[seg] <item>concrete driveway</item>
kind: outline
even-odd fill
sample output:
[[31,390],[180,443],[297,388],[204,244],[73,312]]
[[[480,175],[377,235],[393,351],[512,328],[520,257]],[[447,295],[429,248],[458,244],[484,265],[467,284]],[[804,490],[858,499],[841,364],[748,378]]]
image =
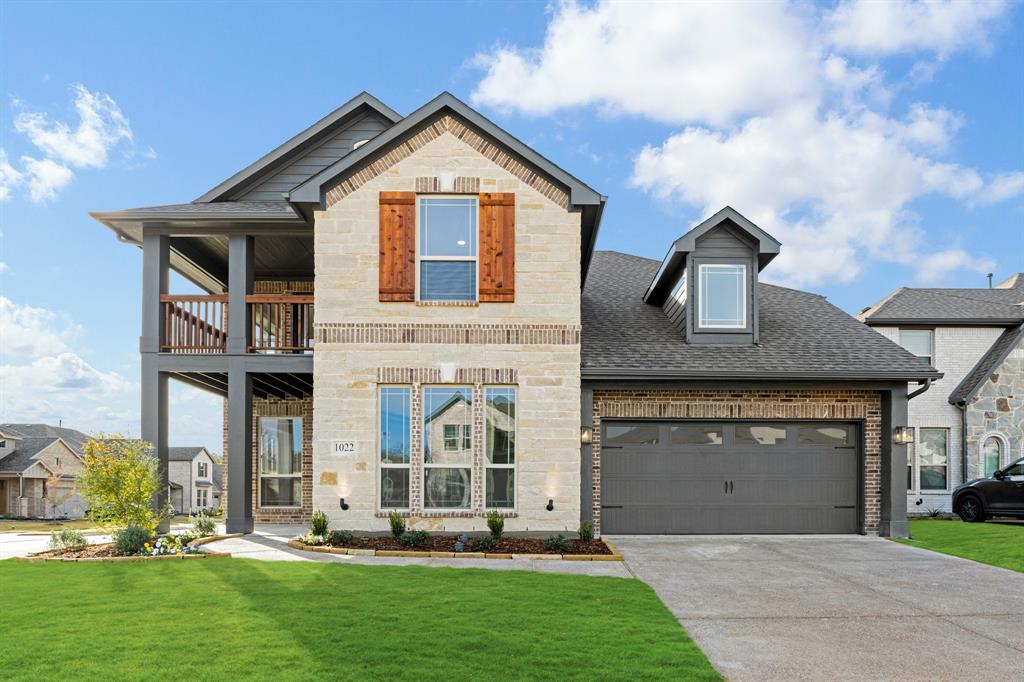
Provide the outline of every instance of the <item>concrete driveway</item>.
[[1024,574],[909,547],[879,538],[786,536],[717,536],[713,537],[611,536],[634,574],[652,586],[721,673],[731,680],[1024,680]]

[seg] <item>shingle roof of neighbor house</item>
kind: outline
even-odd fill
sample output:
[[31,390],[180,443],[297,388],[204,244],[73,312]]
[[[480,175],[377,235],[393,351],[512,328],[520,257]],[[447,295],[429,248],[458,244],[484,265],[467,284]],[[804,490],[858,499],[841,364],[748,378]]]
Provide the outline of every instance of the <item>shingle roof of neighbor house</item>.
[[1006,329],[949,396],[949,403],[954,404],[965,403],[970,400],[989,376],[996,371],[1014,348],[1024,342],[1024,323],[1015,327]]
[[79,455],[83,454],[83,446],[91,437],[84,433],[74,429],[59,427],[55,427],[45,424],[33,424],[5,423],[0,425],[0,430],[9,433],[14,436],[25,439],[30,438],[47,438],[53,440],[60,438],[64,440],[67,445]]
[[760,338],[758,345],[712,346],[685,343],[685,333],[670,321],[660,306],[645,304],[641,298],[661,265],[659,261],[616,252],[596,251],[582,299],[582,371],[584,378],[621,377],[788,379],[806,378],[923,380],[942,376],[934,368],[815,294],[758,283]]
[[168,457],[169,461],[190,461],[201,452],[206,449],[202,446],[189,446],[185,447],[168,447]]
[[859,317],[868,325],[878,326],[904,323],[933,324],[937,323],[1010,325],[1024,320],[1024,272],[1013,276],[993,288],[901,288],[876,305],[863,311]]
[[24,437],[18,441],[17,449],[0,460],[0,472],[12,473],[20,473],[36,464],[35,455],[59,439],[51,437]]

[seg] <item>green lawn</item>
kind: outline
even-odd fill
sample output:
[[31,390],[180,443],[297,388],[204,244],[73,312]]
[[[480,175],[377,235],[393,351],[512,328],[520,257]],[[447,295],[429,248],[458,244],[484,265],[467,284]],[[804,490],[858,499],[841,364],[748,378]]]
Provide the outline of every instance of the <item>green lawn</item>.
[[911,519],[909,523],[911,539],[894,539],[898,542],[1017,571],[1024,572],[1024,524],[986,522],[973,524],[955,520]]
[[96,528],[95,522],[85,519],[66,520],[62,521],[30,520],[19,520],[4,518],[0,518],[0,532],[39,533],[48,533],[52,531],[67,528],[83,530],[91,530]]
[[648,586],[636,580],[479,569],[372,566],[214,559],[139,563],[39,564],[0,562],[1,591],[9,597],[0,611],[0,675],[28,679],[184,679],[188,678],[335,679],[651,679],[706,680],[720,677]]

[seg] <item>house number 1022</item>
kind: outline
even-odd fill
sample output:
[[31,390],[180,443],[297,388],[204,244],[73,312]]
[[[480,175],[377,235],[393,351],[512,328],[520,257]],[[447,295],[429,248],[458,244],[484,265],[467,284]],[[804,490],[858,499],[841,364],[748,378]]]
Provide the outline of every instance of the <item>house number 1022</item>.
[[334,455],[347,456],[355,456],[357,453],[356,441],[352,440],[337,440],[332,442],[332,451]]

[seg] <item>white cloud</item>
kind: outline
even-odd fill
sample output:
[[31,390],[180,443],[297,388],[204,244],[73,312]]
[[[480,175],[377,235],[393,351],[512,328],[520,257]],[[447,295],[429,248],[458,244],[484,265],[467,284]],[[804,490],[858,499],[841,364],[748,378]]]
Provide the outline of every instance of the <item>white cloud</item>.
[[[541,49],[499,47],[475,60],[487,70],[472,97],[479,104],[518,109],[525,114],[544,114],[590,104],[612,114],[634,115],[682,126],[664,141],[644,147],[636,156],[631,183],[659,197],[693,206],[706,215],[730,204],[782,240],[785,248],[766,275],[798,286],[853,280],[873,259],[910,264],[910,254],[933,257],[933,262],[951,268],[977,269],[983,260],[964,252],[931,254],[911,205],[919,198],[936,193],[969,204],[1003,200],[1024,191],[1024,178],[1011,173],[986,181],[979,170],[944,159],[965,119],[947,108],[919,102],[896,114],[889,111],[892,92],[880,63],[851,63],[845,30],[884,3],[841,5],[833,11],[818,11],[797,3],[666,3],[642,6],[605,0],[590,8],[571,3],[556,6]],[[992,19],[1006,9],[1001,3],[962,11],[948,3],[926,8],[914,4],[894,10],[884,2],[900,51],[918,50],[940,60],[954,50],[982,44]],[[963,25],[965,36],[942,33],[952,16]],[[901,32],[930,30],[935,34],[914,43]]]
[[14,124],[17,131],[27,136],[29,140],[49,157],[75,167],[102,168],[106,166],[110,150],[122,141],[132,142],[133,135],[128,121],[117,104],[109,95],[91,92],[80,83],[72,87],[75,95],[74,105],[79,119],[74,127],[62,121],[51,121],[46,113],[21,112],[15,119]]
[[960,249],[949,249],[928,255],[914,261],[915,275],[920,282],[926,284],[934,284],[943,282],[947,278],[949,271],[960,270],[966,270],[984,274],[992,271],[996,262],[988,258],[977,258]]
[[68,350],[68,342],[80,332],[80,328],[49,309],[17,304],[5,297],[0,296],[0,355],[6,358],[27,356],[33,358],[59,354]]
[[[42,154],[42,159],[35,155],[21,155],[22,170],[16,169],[8,161],[6,151],[0,148],[0,202],[9,199],[15,187],[24,186],[32,202],[52,201],[74,178],[74,169],[83,168],[99,169],[108,166],[111,152],[121,146],[129,157],[133,154],[133,134],[128,120],[116,102],[108,95],[88,90],[84,85],[73,85],[74,105],[79,120],[73,124],[53,119],[46,113],[22,111],[14,119],[15,130],[24,135]],[[24,103],[15,98],[10,105],[16,108],[24,108]],[[142,156],[152,158],[155,154],[150,147]]]
[[6,262],[2,261],[0,261],[0,274],[2,274],[8,271],[9,270],[9,266]]
[[825,17],[824,23],[831,44],[842,50],[864,55],[880,55],[928,51],[944,57],[964,49],[984,50],[988,48],[988,36],[1007,9],[1008,3],[1002,0],[935,0],[906,2],[859,0],[845,0]]

